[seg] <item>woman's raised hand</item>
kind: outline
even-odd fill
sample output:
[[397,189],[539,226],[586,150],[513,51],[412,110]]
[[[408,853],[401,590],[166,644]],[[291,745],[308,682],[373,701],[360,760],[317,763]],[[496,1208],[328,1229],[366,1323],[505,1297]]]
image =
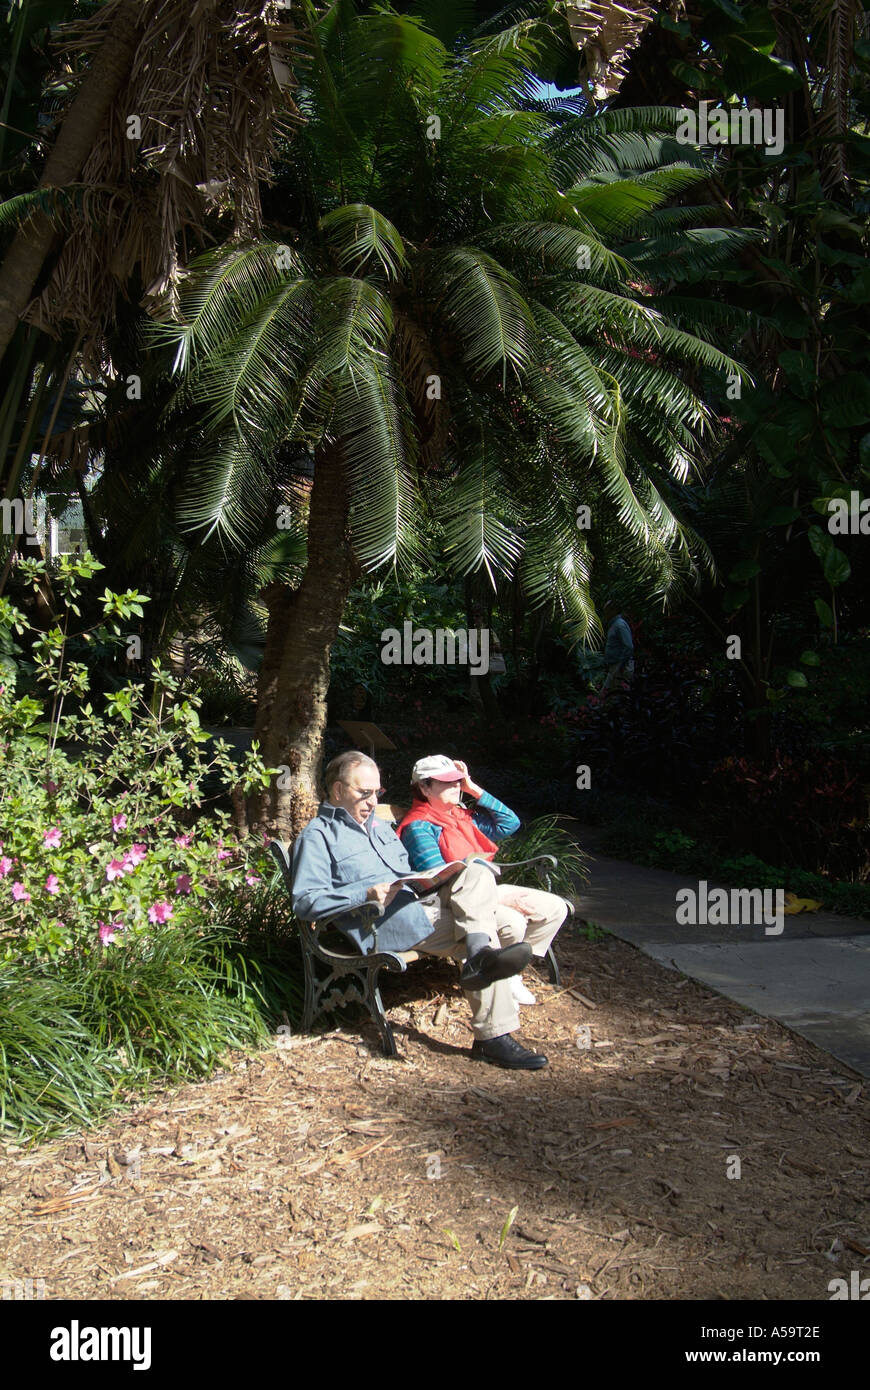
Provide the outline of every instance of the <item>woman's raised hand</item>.
[[460,760],[454,760],[454,764],[457,770],[463,774],[463,779],[460,785],[460,790],[476,798],[480,797],[483,793],[483,789],[471,780],[468,773],[468,768],[466,763]]

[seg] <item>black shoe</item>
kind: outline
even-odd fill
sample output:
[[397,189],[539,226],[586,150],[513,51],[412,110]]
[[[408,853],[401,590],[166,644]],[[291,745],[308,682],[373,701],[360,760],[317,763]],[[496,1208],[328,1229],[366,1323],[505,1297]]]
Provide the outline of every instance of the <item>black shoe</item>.
[[498,980],[505,979],[522,972],[531,960],[531,948],[525,941],[508,947],[500,948],[484,947],[465,962],[461,972],[460,982],[463,989],[478,991],[487,987]]
[[489,1040],[475,1040],[470,1053],[472,1058],[485,1061],[503,1068],[533,1070],[540,1069],[548,1065],[548,1060],[545,1055],[532,1052],[525,1048],[509,1033]]

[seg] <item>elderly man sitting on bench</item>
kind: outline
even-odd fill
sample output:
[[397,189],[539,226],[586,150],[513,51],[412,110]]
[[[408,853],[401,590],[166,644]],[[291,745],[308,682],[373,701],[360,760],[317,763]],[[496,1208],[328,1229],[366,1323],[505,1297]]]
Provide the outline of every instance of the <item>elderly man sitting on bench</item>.
[[[378,949],[399,952],[414,949],[426,954],[465,957],[460,982],[471,1009],[474,1040],[470,1056],[504,1068],[532,1070],[547,1066],[547,1057],[524,1048],[511,1034],[520,1024],[509,980],[523,970],[531,958],[531,947],[523,941],[501,948],[494,913],[484,913],[478,922],[466,914],[444,914],[435,893],[423,904],[408,887],[396,886],[396,879],[413,873],[408,855],[395,831],[375,814],[381,790],[378,766],[365,754],[355,751],[341,754],[327,766],[324,777],[328,798],[294,843],[292,906],[296,915],[311,922],[346,905],[348,912],[333,921],[365,954],[374,948],[374,933],[356,911],[366,902],[375,902],[383,908],[377,931]],[[474,859],[455,877],[472,885],[493,874],[486,864]]]

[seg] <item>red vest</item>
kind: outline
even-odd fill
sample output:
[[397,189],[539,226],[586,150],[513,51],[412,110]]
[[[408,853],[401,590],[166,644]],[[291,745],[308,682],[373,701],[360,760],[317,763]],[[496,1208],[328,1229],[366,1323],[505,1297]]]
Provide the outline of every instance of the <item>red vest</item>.
[[422,820],[441,827],[440,849],[445,861],[464,860],[470,855],[475,854],[489,859],[493,858],[498,846],[479,830],[473,820],[471,812],[461,805],[444,803],[439,805],[424,801],[415,801],[409,811],[397,827],[398,835],[411,822]]

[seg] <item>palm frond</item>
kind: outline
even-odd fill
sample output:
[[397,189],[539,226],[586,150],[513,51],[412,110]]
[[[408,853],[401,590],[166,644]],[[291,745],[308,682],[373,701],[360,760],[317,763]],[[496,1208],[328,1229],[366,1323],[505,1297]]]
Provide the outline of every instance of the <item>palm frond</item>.
[[216,534],[232,548],[240,549],[253,540],[262,528],[268,502],[272,496],[272,485],[262,459],[236,430],[230,429],[212,441],[207,441],[186,471],[176,503],[176,513],[182,532],[197,534],[200,544]]
[[303,364],[316,317],[311,282],[299,280],[273,288],[257,305],[234,334],[211,354],[193,376],[189,388],[190,400],[203,408],[203,421],[208,428],[217,428],[230,418],[237,429],[264,440],[278,436],[286,415],[289,391]]
[[630,179],[619,176],[597,175],[595,181],[587,180],[572,189],[568,196],[577,213],[584,218],[602,235],[625,235],[637,220],[693,184],[704,179],[704,172],[687,164],[669,166],[646,175],[638,175]]
[[507,482],[501,472],[495,452],[482,436],[475,445],[467,444],[463,451],[463,461],[459,473],[441,499],[439,510],[444,519],[445,548],[460,574],[466,574],[484,569],[494,589],[497,574],[507,576],[511,574],[522,551],[522,541],[512,523],[515,511]]
[[177,313],[173,320],[147,324],[144,335],[146,344],[177,349],[172,370],[181,376],[187,373],[198,359],[220,351],[229,337],[234,337],[271,292],[288,281],[304,278],[304,266],[297,250],[269,240],[218,248],[194,259],[181,282]]
[[340,266],[356,276],[370,271],[372,261],[379,266],[388,281],[395,281],[407,263],[404,244],[397,230],[388,219],[374,208],[363,204],[347,204],[328,213],[320,222],[320,228],[335,253]]
[[409,410],[401,386],[395,380],[387,354],[371,351],[363,355],[340,379],[330,431],[341,444],[350,494],[350,525],[355,551],[364,567],[371,571],[383,565],[410,560],[419,550],[411,467],[413,460],[413,429]]
[[762,233],[756,229],[723,227],[686,228],[678,234],[668,233],[621,245],[619,251],[646,275],[662,279],[683,280],[699,279],[709,276],[711,272],[734,263],[741,249],[763,238]]
[[601,332],[602,325],[606,332],[634,351],[649,350],[668,358],[698,366],[704,366],[724,374],[734,373],[748,385],[754,384],[748,370],[704,339],[675,328],[656,309],[596,286],[577,283],[556,291],[554,298],[558,313],[573,332],[591,335]]
[[625,279],[631,274],[631,264],[606,246],[591,225],[578,218],[571,224],[531,221],[509,222],[482,233],[478,238],[478,244],[499,253],[501,261],[521,258],[526,269],[530,271],[535,267],[574,272],[590,270],[602,277]]
[[473,374],[483,376],[496,367],[501,368],[504,378],[509,364],[520,377],[533,357],[534,321],[518,282],[492,257],[474,247],[461,247],[427,254],[424,264],[427,271],[427,290],[437,301],[438,314],[459,344],[463,360]]

